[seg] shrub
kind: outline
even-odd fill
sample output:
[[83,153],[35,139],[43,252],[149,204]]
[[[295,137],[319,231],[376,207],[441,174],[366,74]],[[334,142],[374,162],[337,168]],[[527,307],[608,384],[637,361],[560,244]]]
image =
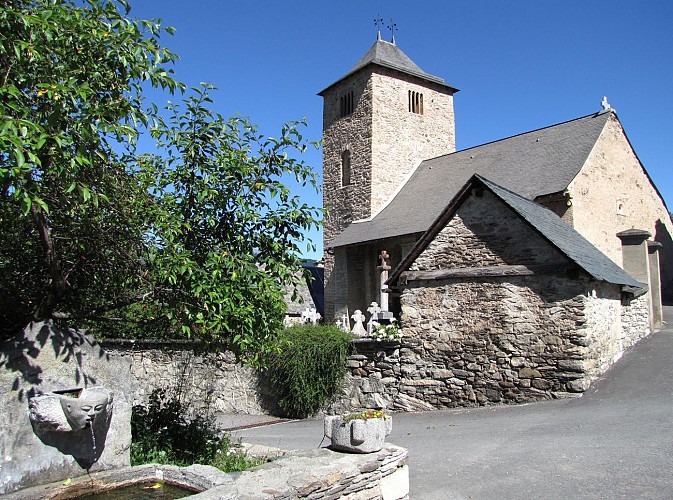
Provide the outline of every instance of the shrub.
[[188,466],[196,463],[214,466],[226,472],[239,471],[261,464],[265,459],[250,458],[244,453],[237,444],[232,443],[229,435],[224,433],[209,419],[200,415],[190,418],[186,417],[188,408],[174,395],[169,395],[166,390],[158,389],[151,394],[147,405],[135,405],[132,412],[131,425],[132,430],[131,465],[138,465],[149,463],[169,464],[180,466]]
[[303,325],[286,328],[278,334],[273,345],[274,349],[267,362],[267,373],[280,407],[288,416],[299,418],[315,415],[326,402],[333,398],[340,388],[346,373],[346,361],[349,351],[351,335],[334,326]]

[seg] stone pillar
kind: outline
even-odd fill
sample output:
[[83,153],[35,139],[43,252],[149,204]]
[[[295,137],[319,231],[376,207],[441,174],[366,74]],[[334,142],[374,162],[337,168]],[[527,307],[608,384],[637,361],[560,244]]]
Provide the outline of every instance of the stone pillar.
[[649,264],[650,274],[650,287],[651,293],[653,318],[652,323],[654,329],[660,329],[663,325],[663,314],[661,294],[661,279],[660,274],[659,251],[662,246],[662,244],[656,241],[648,241]]
[[326,251],[325,258],[324,283],[325,290],[324,319],[327,324],[333,324],[335,320],[343,317],[343,315],[350,317],[347,304],[348,300],[348,264],[345,252],[343,248],[339,248]]
[[653,315],[650,272],[649,255],[647,241],[652,234],[648,231],[636,229],[631,229],[616,233],[622,242],[623,269],[629,273],[634,278],[640,282],[649,286],[648,295],[650,327],[653,327]]

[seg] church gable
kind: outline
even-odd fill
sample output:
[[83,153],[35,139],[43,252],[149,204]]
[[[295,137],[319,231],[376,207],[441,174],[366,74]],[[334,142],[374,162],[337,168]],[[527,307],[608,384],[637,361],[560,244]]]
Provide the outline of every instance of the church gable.
[[537,233],[509,207],[489,191],[475,187],[472,192],[456,210],[454,215],[436,235],[432,241],[416,259],[410,269],[414,271],[429,271],[435,269],[476,269],[486,267],[520,266],[535,267],[543,266],[560,268],[569,265],[569,260]]
[[[452,269],[462,277],[524,275],[536,272],[560,271],[578,276],[577,269],[582,270],[593,279],[626,287],[639,294],[646,290],[644,286],[607,257],[585,238],[551,211],[476,174],[465,185],[421,238],[409,254],[394,271],[388,281],[390,285],[404,284],[408,279],[445,278],[452,276]],[[466,268],[476,268],[469,273]],[[444,269],[443,273],[431,273]]]
[[666,299],[673,300],[673,265],[669,263],[673,257],[673,225],[664,202],[635,153],[616,114],[611,112],[610,117],[583,167],[567,188],[571,205],[573,227],[616,263],[622,265],[622,244],[616,233],[634,228],[647,231],[660,243],[661,279]]

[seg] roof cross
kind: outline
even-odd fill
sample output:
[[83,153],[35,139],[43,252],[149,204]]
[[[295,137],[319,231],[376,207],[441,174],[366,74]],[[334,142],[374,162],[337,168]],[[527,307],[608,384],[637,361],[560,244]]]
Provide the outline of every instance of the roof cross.
[[398,28],[396,24],[391,17],[390,22],[390,23],[387,27],[391,32],[391,43],[395,45],[395,34],[394,34],[398,29]]
[[376,18],[374,20],[374,24],[376,25],[377,29],[377,40],[381,40],[381,28],[384,24],[384,22],[383,18],[378,17],[378,13]]

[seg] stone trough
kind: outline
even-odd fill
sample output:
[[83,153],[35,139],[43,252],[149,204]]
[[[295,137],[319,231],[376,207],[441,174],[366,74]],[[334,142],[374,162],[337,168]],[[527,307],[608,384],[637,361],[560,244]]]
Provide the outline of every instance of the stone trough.
[[110,470],[79,477],[72,480],[24,489],[5,496],[6,500],[23,500],[36,499],[65,500],[140,483],[153,482],[163,482],[194,490],[195,494],[189,498],[208,499],[341,498],[380,498],[388,500],[408,498],[409,480],[407,461],[407,450],[393,445],[386,445],[378,453],[362,454],[341,453],[325,448],[310,450],[296,450],[284,452],[276,458],[262,465],[241,473],[224,473],[213,467],[200,465],[181,467],[154,464]]

